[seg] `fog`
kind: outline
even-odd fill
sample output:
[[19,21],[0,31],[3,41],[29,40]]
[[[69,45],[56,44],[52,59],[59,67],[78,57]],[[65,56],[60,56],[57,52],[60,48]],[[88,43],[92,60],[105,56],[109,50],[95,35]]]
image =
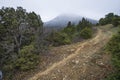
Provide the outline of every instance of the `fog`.
[[114,12],[116,14],[120,14],[120,0],[0,0],[0,7],[12,7],[17,8],[15,7],[20,6],[24,8],[29,12],[29,11],[33,11],[40,15],[43,21],[48,21],[57,16],[61,14],[75,14],[98,20],[99,18],[104,17],[104,15],[110,12]]

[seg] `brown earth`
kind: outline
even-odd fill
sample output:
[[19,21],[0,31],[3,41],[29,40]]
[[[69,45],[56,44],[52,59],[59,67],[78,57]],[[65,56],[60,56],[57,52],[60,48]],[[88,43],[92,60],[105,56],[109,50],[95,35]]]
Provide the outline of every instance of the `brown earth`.
[[[25,78],[24,80],[101,80],[106,77],[108,73],[112,68],[111,69],[110,59],[110,55],[108,54],[104,54],[103,49],[102,49],[107,42],[108,42],[112,35],[112,32],[104,29],[105,26],[98,28],[98,32],[97,32],[96,36],[91,39],[85,41],[79,42],[75,44],[63,46],[58,47],[50,49],[52,53],[50,55],[52,56],[47,57],[47,59],[45,58],[46,61],[43,61],[43,63],[41,63],[42,67],[40,65],[40,71],[38,70],[36,74],[36,72],[32,74],[33,75],[29,78]],[[111,30],[111,25],[106,25],[110,27]]]

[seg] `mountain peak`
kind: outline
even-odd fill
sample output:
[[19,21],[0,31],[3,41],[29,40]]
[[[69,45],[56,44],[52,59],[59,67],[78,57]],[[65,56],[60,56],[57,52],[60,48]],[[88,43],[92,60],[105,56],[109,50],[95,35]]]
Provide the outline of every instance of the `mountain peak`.
[[[83,17],[76,14],[70,14],[64,13],[66,14],[62,14],[49,21],[44,23],[44,26],[47,27],[64,27],[68,25],[66,24],[70,21],[75,24],[79,24],[77,23],[82,20]],[[85,17],[87,20],[94,24],[98,23],[97,22],[96,20],[90,19]]]
[[58,15],[59,16],[81,16],[76,14],[70,13],[66,13]]

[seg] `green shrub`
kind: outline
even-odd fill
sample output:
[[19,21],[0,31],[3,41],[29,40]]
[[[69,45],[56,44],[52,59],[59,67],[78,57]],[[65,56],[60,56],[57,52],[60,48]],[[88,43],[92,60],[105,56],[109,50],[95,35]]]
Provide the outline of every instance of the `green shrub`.
[[112,23],[116,28],[119,24],[120,26],[120,18],[113,18]]
[[87,28],[85,28],[80,32],[80,36],[85,39],[91,38],[92,36],[92,29],[85,27]]
[[15,67],[21,70],[28,70],[34,68],[35,66],[38,62],[38,60],[37,62],[38,58],[36,54],[34,53],[34,49],[33,45],[31,45],[27,46],[23,47],[23,48],[20,52],[19,57],[16,62],[15,65]]
[[111,74],[113,75],[107,76],[109,77],[105,80],[120,80],[120,32],[119,30],[118,34],[114,35],[108,43],[106,47],[106,50],[110,53],[112,54],[112,62],[116,70],[115,73]]
[[115,72],[117,73],[114,73],[107,77],[105,80],[120,80],[120,72]]
[[71,40],[67,34],[62,32],[53,32],[48,36],[47,40],[51,43],[52,43],[53,46],[57,46],[61,45],[70,44],[71,42]]
[[114,35],[108,43],[106,47],[107,51],[109,51],[112,55],[113,56],[112,59],[114,66],[120,70],[120,32],[116,35]]

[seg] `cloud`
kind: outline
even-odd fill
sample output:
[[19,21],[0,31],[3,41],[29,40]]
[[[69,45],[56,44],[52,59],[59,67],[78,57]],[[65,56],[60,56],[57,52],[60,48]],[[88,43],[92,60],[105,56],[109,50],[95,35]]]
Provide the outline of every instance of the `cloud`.
[[65,13],[72,13],[81,15],[86,16],[90,18],[99,19],[99,18],[104,16],[106,14],[110,12],[113,12],[117,14],[120,14],[119,10],[120,4],[120,0],[0,0],[0,7],[4,6],[7,7],[14,7],[21,6],[26,9],[28,10],[26,11],[35,11],[36,13],[41,15],[43,21],[47,21],[57,16],[58,15]]

